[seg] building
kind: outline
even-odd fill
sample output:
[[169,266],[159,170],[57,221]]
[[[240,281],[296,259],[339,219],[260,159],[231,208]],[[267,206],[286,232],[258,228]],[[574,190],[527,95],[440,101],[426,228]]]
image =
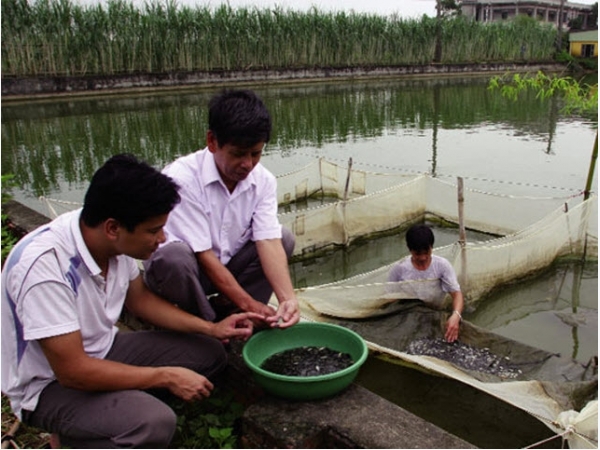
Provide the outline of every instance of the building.
[[584,29],[595,28],[595,24],[590,23],[592,19],[592,5],[570,2],[563,0],[463,0],[461,4],[461,12],[466,17],[471,17],[478,21],[485,22],[493,22],[509,20],[521,15],[525,15],[546,22],[554,24],[556,27],[567,28],[569,21],[581,17]]
[[570,33],[569,38],[569,53],[575,57],[582,57],[587,58],[598,57],[598,30],[590,30],[592,31],[574,32]]

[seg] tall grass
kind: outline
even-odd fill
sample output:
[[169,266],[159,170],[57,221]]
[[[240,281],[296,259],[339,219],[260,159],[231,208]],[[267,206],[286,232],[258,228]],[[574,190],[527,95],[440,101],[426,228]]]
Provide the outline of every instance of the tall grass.
[[[305,12],[276,8],[272,9],[217,7],[182,7],[172,0],[151,0],[139,8],[125,0],[111,0],[103,5],[82,6],[67,0],[2,0],[2,75],[66,75],[158,72],[367,66],[425,64],[432,61],[435,44],[435,19],[424,16],[420,19],[405,20],[396,16],[382,16],[349,12],[322,12],[315,8]],[[553,54],[556,31],[527,17],[515,22],[487,24],[459,18],[443,22],[443,63],[507,61],[523,58],[548,61]]]

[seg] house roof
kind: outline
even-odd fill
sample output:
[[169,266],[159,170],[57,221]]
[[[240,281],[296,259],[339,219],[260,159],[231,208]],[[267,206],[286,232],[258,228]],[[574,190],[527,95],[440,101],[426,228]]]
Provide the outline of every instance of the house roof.
[[569,34],[569,41],[572,42],[595,41],[596,43],[598,40],[598,30],[589,30],[591,31],[573,32]]

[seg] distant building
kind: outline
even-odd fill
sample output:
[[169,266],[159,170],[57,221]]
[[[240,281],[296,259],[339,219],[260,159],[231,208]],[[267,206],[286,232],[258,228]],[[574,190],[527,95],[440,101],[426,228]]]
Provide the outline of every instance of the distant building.
[[590,30],[592,31],[575,32],[569,33],[569,51],[572,56],[588,58],[598,57],[598,30]]
[[[504,21],[512,19],[519,15],[524,15],[535,18],[542,21],[554,24],[557,28],[560,24],[562,28],[567,28],[569,21],[581,17],[584,29],[595,28],[595,24],[588,23],[588,16],[591,23],[592,17],[592,5],[570,2],[562,0],[515,0],[511,1],[501,0],[463,0],[461,4],[461,11],[464,16],[473,18],[477,21],[486,22],[493,22]],[[562,14],[561,15],[561,2],[562,4]]]

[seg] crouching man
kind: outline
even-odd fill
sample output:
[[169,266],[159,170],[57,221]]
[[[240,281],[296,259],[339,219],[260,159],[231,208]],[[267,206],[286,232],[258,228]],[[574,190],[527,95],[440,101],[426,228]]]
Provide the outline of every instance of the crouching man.
[[[216,324],[187,313],[152,293],[145,285],[135,259],[147,259],[165,239],[163,229],[169,213],[180,200],[177,186],[173,180],[130,155],[116,155],[105,163],[93,176],[82,209],[65,214],[25,236],[10,253],[2,270],[2,392],[9,397],[13,411],[24,423],[58,434],[62,444],[73,448],[168,447],[176,427],[175,413],[159,397],[174,395],[187,401],[203,399],[211,394],[213,378],[226,366],[226,353],[221,342],[234,338],[247,339],[252,333],[252,322],[264,318],[256,313],[232,314]],[[119,332],[116,323],[124,306],[136,316],[158,327],[157,331]]]

